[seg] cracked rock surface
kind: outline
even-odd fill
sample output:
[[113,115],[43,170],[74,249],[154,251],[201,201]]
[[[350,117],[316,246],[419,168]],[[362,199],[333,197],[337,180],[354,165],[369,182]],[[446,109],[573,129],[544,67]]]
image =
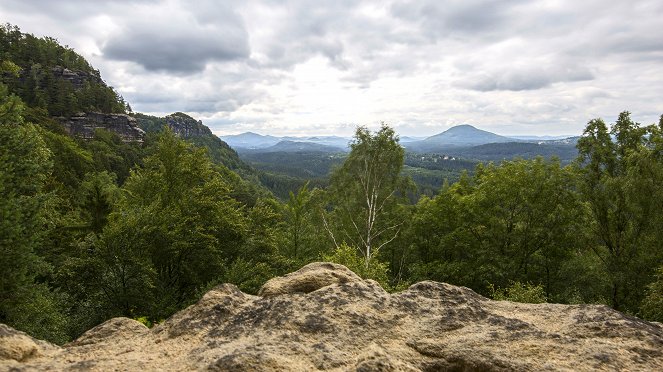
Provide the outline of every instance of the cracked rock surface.
[[374,281],[363,280],[343,266],[329,263],[312,263],[295,272],[266,282],[257,297],[243,293],[233,285],[223,284],[210,291],[197,303],[177,313],[162,324],[150,329],[131,319],[114,318],[90,330],[73,342],[61,347],[38,340],[0,324],[0,370],[126,370],[303,371],[307,370],[358,371],[438,371],[621,370],[644,371],[663,370],[663,326],[628,316],[601,305],[526,304],[489,300],[466,288],[428,281],[415,284],[403,292],[389,294]]

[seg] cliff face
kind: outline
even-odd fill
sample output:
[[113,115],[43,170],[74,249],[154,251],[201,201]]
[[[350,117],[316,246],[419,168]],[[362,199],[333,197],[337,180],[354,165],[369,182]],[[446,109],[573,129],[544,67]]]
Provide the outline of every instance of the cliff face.
[[86,113],[80,113],[69,118],[60,118],[67,132],[71,135],[89,139],[94,138],[94,133],[96,128],[104,129],[116,133],[126,142],[143,142],[145,132],[137,126],[136,121],[133,117],[123,114],[107,114],[95,112],[90,112]]
[[587,305],[524,304],[489,300],[466,288],[433,282],[421,282],[400,293],[388,294],[374,281],[361,279],[343,266],[329,263],[313,263],[287,276],[273,279],[264,285],[258,297],[244,294],[231,284],[221,285],[209,292],[196,304],[176,314],[162,324],[150,329],[131,319],[115,318],[92,329],[75,341],[61,348],[29,337],[6,326],[0,326],[0,370],[64,370],[85,369],[108,370],[196,370],[293,371],[316,370],[411,371],[611,370],[663,370],[663,329],[661,325],[630,317],[604,306]]
[[60,66],[56,66],[51,69],[51,73],[54,78],[64,80],[70,82],[75,89],[79,89],[83,88],[86,82],[91,83],[91,82],[100,84],[104,84],[101,78],[98,76],[81,71],[71,70]]
[[197,121],[193,118],[185,114],[178,112],[165,117],[166,123],[174,133],[183,138],[199,137],[212,134],[211,130],[199,120]]

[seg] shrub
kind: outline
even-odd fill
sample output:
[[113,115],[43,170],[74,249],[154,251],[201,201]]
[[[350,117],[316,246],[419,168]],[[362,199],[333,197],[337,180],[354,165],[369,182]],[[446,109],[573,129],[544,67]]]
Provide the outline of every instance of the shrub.
[[540,284],[534,285],[528,282],[526,283],[522,283],[517,281],[511,283],[511,285],[505,288],[497,288],[496,290],[492,284],[488,285],[491,292],[491,296],[494,300],[527,303],[545,303],[547,300],[543,286]]
[[364,257],[359,254],[359,250],[344,243],[338,247],[329,255],[323,255],[321,260],[336,263],[343,265],[364,279],[372,279],[376,281],[384,288],[388,290],[391,289],[388,280],[388,269],[386,264],[380,261],[374,256],[366,267]]

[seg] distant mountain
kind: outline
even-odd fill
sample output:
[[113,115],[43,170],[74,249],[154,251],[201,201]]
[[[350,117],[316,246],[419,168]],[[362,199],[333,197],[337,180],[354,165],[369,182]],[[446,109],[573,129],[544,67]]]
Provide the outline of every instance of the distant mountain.
[[420,141],[402,143],[408,150],[418,152],[437,152],[451,148],[476,146],[491,143],[495,143],[518,142],[519,140],[498,135],[494,133],[479,129],[467,124],[452,127],[443,132]]
[[544,141],[557,140],[561,140],[573,137],[574,136],[569,135],[551,136],[550,135],[538,136],[528,135],[530,136],[509,136],[510,138],[519,139],[517,140],[536,141]]
[[400,143],[402,144],[414,142],[423,140],[427,137],[418,137],[406,136],[402,136],[398,139],[400,139]]
[[439,144],[459,146],[470,146],[490,143],[513,142],[513,139],[501,136],[494,133],[478,129],[471,125],[465,124],[453,127],[439,134],[427,138],[422,142],[433,144]]
[[347,147],[332,146],[311,142],[303,142],[299,141],[283,140],[272,146],[258,149],[247,149],[239,148],[238,152],[257,152],[264,153],[277,152],[300,153],[335,153],[347,151]]
[[529,159],[538,156],[542,156],[545,158],[558,157],[562,163],[568,163],[574,160],[577,156],[578,152],[575,146],[576,141],[559,140],[532,142],[514,142],[492,143],[469,147],[456,148],[448,151],[450,155],[457,156],[467,159],[472,159],[482,161],[498,161],[519,158]]
[[236,135],[220,136],[221,139],[235,149],[239,148],[250,149],[257,149],[266,148],[275,145],[281,141],[281,138],[268,135],[261,135],[256,133],[250,132],[246,132]]
[[322,136],[300,137],[289,136],[287,137],[282,137],[281,139],[286,141],[303,142],[312,143],[329,146],[341,148],[347,148],[351,139],[337,136]]
[[540,141],[537,143],[552,145],[550,144],[559,145],[571,145],[575,147],[576,146],[578,141],[581,137],[579,136],[572,136],[574,137],[569,137],[544,141]]
[[[328,151],[332,152],[345,151],[351,139],[337,136],[323,136],[301,137],[292,136],[280,137],[259,134],[250,132],[235,135],[221,136],[219,137],[238,151],[251,150],[260,150],[267,149],[283,141],[289,142],[306,143],[314,145],[316,144],[323,146],[310,146],[311,151]],[[292,148],[297,146],[290,144],[286,144],[282,147],[287,151],[292,152]],[[324,145],[331,148],[325,149]],[[300,148],[306,148],[302,144]],[[305,152],[310,150],[301,150]]]

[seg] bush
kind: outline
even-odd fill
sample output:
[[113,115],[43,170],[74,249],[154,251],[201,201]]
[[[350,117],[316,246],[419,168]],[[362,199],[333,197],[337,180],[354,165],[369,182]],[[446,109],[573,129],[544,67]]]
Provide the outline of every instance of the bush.
[[268,280],[275,276],[271,268],[267,263],[261,262],[254,262],[246,260],[242,258],[239,258],[232,262],[223,276],[221,282],[234,284],[243,292],[251,294],[256,294],[264,283]]
[[491,296],[494,300],[527,303],[545,303],[547,300],[543,286],[540,284],[534,285],[528,282],[526,283],[522,283],[517,281],[511,283],[511,285],[505,288],[501,288],[495,289],[492,284],[488,285],[491,292]]
[[388,278],[388,269],[386,264],[374,257],[370,262],[368,267],[366,267],[364,258],[358,253],[359,250],[344,243],[335,249],[331,255],[323,255],[322,260],[343,265],[364,279],[372,279],[378,282],[385,289],[390,290]]
[[646,292],[646,296],[643,301],[640,308],[640,315],[647,320],[663,322],[663,266],[657,269],[656,280],[647,286]]

